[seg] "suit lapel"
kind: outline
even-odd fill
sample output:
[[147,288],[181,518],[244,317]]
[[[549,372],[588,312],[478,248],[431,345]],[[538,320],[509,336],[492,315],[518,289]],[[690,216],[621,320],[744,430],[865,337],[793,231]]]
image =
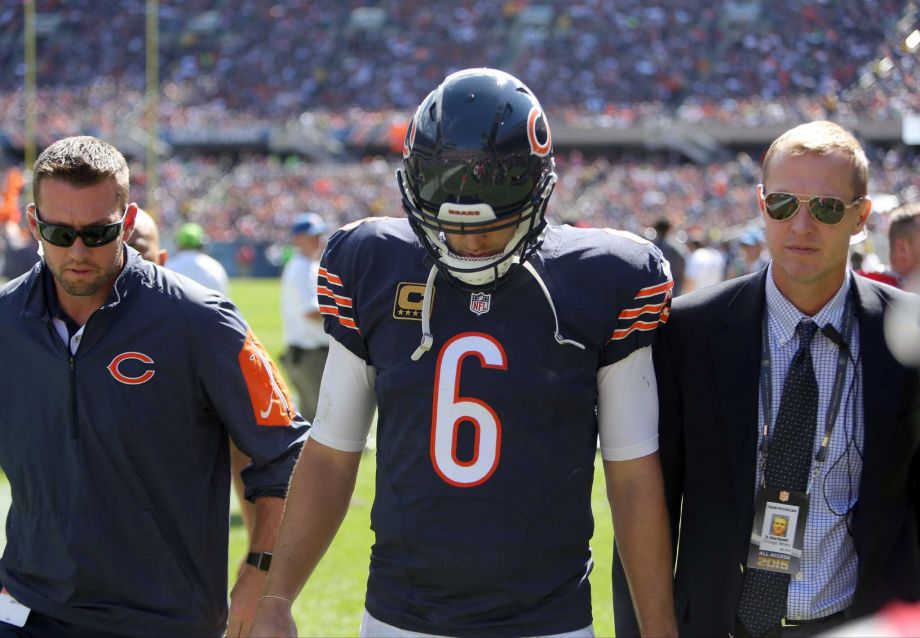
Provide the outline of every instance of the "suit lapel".
[[753,516],[753,493],[758,425],[758,385],[761,349],[761,323],[764,310],[764,297],[766,268],[759,275],[746,280],[728,306],[723,322],[723,330],[710,335],[710,347],[714,363],[714,370],[719,391],[722,421],[737,502],[743,515],[738,519],[747,528]]

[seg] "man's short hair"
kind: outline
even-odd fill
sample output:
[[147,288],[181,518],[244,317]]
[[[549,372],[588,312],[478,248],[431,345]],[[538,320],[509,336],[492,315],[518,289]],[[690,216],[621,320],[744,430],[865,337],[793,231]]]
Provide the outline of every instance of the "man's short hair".
[[900,206],[890,214],[888,232],[889,246],[893,247],[897,239],[909,240],[912,236],[920,231],[920,226],[916,225],[917,219],[920,218],[920,202],[913,202]]
[[62,139],[47,147],[35,161],[33,171],[33,187],[35,202],[39,204],[41,182],[47,178],[60,180],[76,187],[88,187],[110,180],[115,184],[119,208],[127,206],[129,189],[129,170],[125,158],[115,147],[92,136],[77,136]]
[[839,125],[829,121],[819,120],[797,126],[787,131],[773,141],[766,153],[763,164],[762,182],[766,183],[771,162],[776,155],[786,153],[793,156],[811,153],[822,155],[827,155],[838,152],[849,157],[853,170],[852,183],[857,197],[866,195],[868,186],[868,160],[862,147],[856,138],[848,131]]

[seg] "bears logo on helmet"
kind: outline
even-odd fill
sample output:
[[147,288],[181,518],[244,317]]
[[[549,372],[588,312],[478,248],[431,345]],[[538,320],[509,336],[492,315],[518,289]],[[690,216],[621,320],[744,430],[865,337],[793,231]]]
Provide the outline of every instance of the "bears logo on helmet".
[[403,145],[402,154],[403,158],[405,159],[409,157],[415,138],[416,125],[418,114],[414,114],[407,130]]
[[[544,157],[550,154],[552,150],[552,138],[550,130],[544,114],[540,108],[535,106],[531,108],[528,117],[528,138],[531,150],[537,156]],[[539,142],[540,131],[541,127],[545,132],[545,142]]]

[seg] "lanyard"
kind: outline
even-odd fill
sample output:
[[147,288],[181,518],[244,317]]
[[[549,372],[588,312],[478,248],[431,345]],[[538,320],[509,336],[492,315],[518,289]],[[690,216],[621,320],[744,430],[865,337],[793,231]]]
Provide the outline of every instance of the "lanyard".
[[[762,355],[760,375],[760,390],[763,408],[763,437],[759,450],[761,469],[761,488],[765,484],[764,476],[769,447],[770,424],[772,416],[771,357],[768,330],[768,313],[766,309],[763,314],[762,339]],[[816,454],[813,470],[806,493],[810,492],[813,479],[818,475],[827,455],[827,450],[839,411],[849,355],[847,349],[838,345],[838,355],[834,381],[825,419],[825,430],[821,444]],[[855,314],[850,291],[845,304],[842,331],[845,343],[849,344]]]

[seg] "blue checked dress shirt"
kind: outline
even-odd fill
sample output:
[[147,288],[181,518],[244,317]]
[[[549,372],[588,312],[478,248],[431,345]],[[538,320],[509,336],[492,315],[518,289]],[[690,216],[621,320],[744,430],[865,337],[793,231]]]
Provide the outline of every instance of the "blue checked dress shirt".
[[[841,516],[855,505],[861,475],[864,432],[861,374],[850,361],[846,368],[841,404],[829,444],[827,457],[818,476],[809,484],[810,508],[806,529],[801,573],[790,578],[786,617],[789,621],[818,619],[845,609],[852,602],[857,580],[857,557],[854,543],[847,530],[847,516]],[[775,424],[787,372],[798,347],[794,328],[806,317],[779,291],[774,282],[772,264],[766,279],[766,307],[772,364],[771,371],[772,410],[771,423]],[[826,417],[837,365],[838,347],[819,331],[812,340],[811,353],[819,390],[818,415],[814,449],[818,451],[826,428]],[[842,334],[846,298],[852,286],[852,274],[848,269],[843,285],[833,298],[811,319],[820,327],[831,324]],[[850,335],[845,335],[853,361],[859,362],[859,322],[853,321]],[[762,468],[758,457],[754,493],[754,498],[759,493]],[[758,446],[763,438],[762,423],[758,429]],[[762,416],[763,402],[761,396],[757,414]]]

